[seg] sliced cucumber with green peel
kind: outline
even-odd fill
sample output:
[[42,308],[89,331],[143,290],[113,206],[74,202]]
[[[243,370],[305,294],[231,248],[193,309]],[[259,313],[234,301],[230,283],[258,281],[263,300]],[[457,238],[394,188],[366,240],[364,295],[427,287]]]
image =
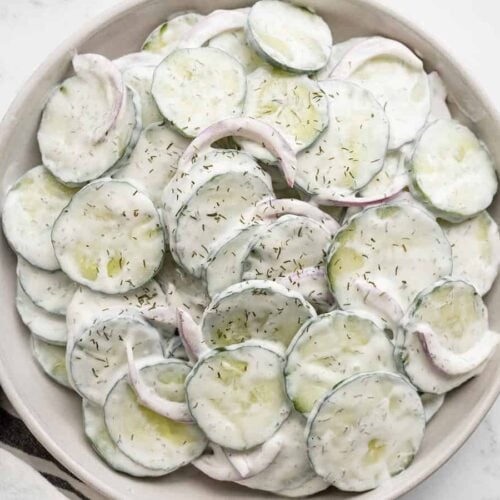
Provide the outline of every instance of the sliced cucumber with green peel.
[[445,398],[445,394],[441,394],[422,393],[420,396],[423,405],[426,421],[427,424],[437,413],[441,408],[444,403]]
[[19,256],[16,271],[20,285],[35,305],[44,309],[50,313],[64,315],[66,314],[67,307],[73,296],[76,290],[77,285],[72,281],[61,271],[57,271],[49,272],[31,265],[30,263]]
[[263,225],[251,225],[253,226],[244,227],[229,235],[228,239],[222,245],[215,249],[209,257],[205,270],[205,277],[208,292],[211,297],[221,292],[228,287],[241,281],[243,270],[242,263],[247,253],[247,249],[254,236],[259,232],[263,230]]
[[365,302],[367,292],[366,288],[355,285],[359,280],[387,295],[401,307],[404,313],[419,292],[440,278],[450,274],[452,267],[451,248],[442,230],[434,219],[424,211],[409,203],[401,201],[368,208],[350,218],[335,236],[328,258],[328,273],[331,289],[339,305],[342,309],[367,311],[381,318],[380,310]]
[[487,212],[483,211],[476,216],[461,223],[455,224],[439,221],[452,247],[453,265],[452,277],[463,279],[473,284],[481,295],[485,295],[490,289],[497,275],[500,262],[500,239],[498,225]]
[[[439,394],[446,392],[459,385],[482,369],[487,361],[493,355],[500,336],[489,330],[487,312],[486,308],[480,296],[473,286],[463,281],[450,279],[440,281],[421,292],[415,300],[403,324],[404,331],[399,352],[405,372],[415,386],[424,392]],[[427,361],[435,368],[425,371],[421,368],[427,365]]]
[[393,197],[394,193],[394,185],[400,185],[403,179],[403,184],[408,185],[410,183],[405,164],[407,159],[406,151],[404,147],[398,150],[388,152],[384,160],[382,170],[367,184],[359,191],[360,201],[364,198],[380,197],[381,199]]
[[285,370],[287,391],[297,411],[306,414],[310,413],[316,402],[323,398],[332,388],[347,378],[358,373],[381,370],[391,372],[397,372],[393,354],[394,348],[384,331],[373,322],[365,317],[341,311],[334,311],[309,320],[297,334],[288,349]]
[[254,4],[250,11],[247,29],[247,35],[252,45],[258,53],[272,64],[287,70],[308,73],[319,70],[327,63],[332,44],[332,36],[329,27],[323,19],[306,8],[277,0],[260,0]]
[[322,491],[330,487],[329,483],[328,483],[318,476],[311,478],[302,485],[295,488],[285,489],[281,490],[277,492],[280,496],[291,498],[302,498],[313,495]]
[[169,20],[163,23],[153,30],[148,36],[142,46],[142,50],[144,51],[162,55],[164,57],[177,49],[179,43],[185,36],[204,16],[194,12],[185,12],[171,17]]
[[315,408],[308,420],[307,441],[309,457],[316,472],[328,482],[343,491],[361,492],[375,488],[408,467],[419,449],[425,429],[425,418],[423,406],[418,393],[405,379],[398,375],[381,371],[356,375],[337,385]]
[[126,163],[112,175],[114,179],[120,179],[129,180],[145,191],[159,209],[162,205],[162,196],[164,188],[173,177],[177,169],[177,163],[188,143],[186,139],[164,123],[152,123],[143,130],[134,149]]
[[[292,148],[296,153],[310,146],[327,126],[329,122],[327,97],[316,82],[304,75],[296,75],[268,67],[262,67],[257,69],[247,77],[247,91],[245,99],[244,115],[264,122],[270,125],[286,138]],[[260,145],[245,139],[238,138],[238,142],[248,153],[266,161],[273,161],[273,157]]]
[[109,392],[104,405],[104,413],[106,426],[112,440],[121,451],[130,458],[144,467],[169,473],[191,462],[202,454],[207,444],[206,438],[196,425],[176,422],[160,415],[141,405],[136,396],[125,375],[116,382]]
[[165,293],[167,304],[173,308],[177,308],[181,307],[189,312],[195,321],[200,322],[204,311],[210,300],[205,286],[202,280],[198,279],[176,266],[171,255],[167,253],[163,265],[156,278]]
[[73,57],[73,65],[76,75],[64,81],[52,94],[43,112],[38,135],[38,139],[43,163],[60,181],[70,185],[78,185],[83,184],[100,176],[110,169],[124,154],[131,140],[136,123],[136,112],[131,93],[127,90],[119,70],[113,63],[101,55],[93,54],[84,54]]
[[141,123],[143,128],[153,123],[162,121],[163,117],[158,108],[151,92],[153,77],[156,66],[138,65],[123,70],[123,77],[124,83],[133,89],[137,93],[140,102],[141,118]]
[[243,273],[242,280],[261,279],[271,280],[286,277],[293,273],[301,272],[304,268],[322,268],[332,236],[322,224],[310,218],[292,215],[284,215],[253,237],[247,250],[247,254],[242,262]]
[[490,205],[498,187],[497,177],[492,158],[483,143],[466,127],[453,120],[440,119],[430,124],[420,136],[410,163],[410,173],[412,180],[412,192],[423,203],[440,217],[451,222],[460,222],[477,214]]
[[66,318],[69,333],[68,344],[69,351],[73,342],[77,340],[84,331],[89,328],[105,314],[113,313],[120,315],[130,311],[140,313],[149,320],[154,319],[155,312],[167,305],[167,299],[162,289],[154,279],[144,285],[132,291],[123,294],[111,295],[95,291],[79,285],[68,306]]
[[250,45],[247,39],[245,31],[242,29],[232,31],[223,33],[211,39],[208,44],[211,47],[225,51],[237,60],[243,67],[246,73],[249,74],[259,67],[265,64],[264,62],[257,54]]
[[142,192],[126,181],[105,179],[92,182],[79,191],[57,219],[52,230],[52,240],[57,258],[64,272],[76,282],[105,293],[123,293],[141,286],[151,279],[161,266],[165,245],[162,222],[153,202]]
[[69,202],[78,189],[64,186],[43,166],[38,166],[30,170],[17,180],[7,193],[3,207],[2,220],[3,231],[12,249],[34,266],[50,271],[56,270],[60,267],[55,255],[51,240],[51,231],[55,221],[63,209]]
[[282,445],[280,452],[272,463],[264,470],[260,473],[250,478],[237,482],[242,485],[250,488],[278,493],[284,489],[295,489],[303,486],[308,482],[317,477],[310,464],[307,454],[306,441],[304,429],[305,427],[305,419],[299,414],[292,410],[289,416],[272,439],[281,439]]
[[172,359],[162,359],[145,363],[135,360],[132,344],[126,341],[126,348],[128,364],[128,381],[136,394],[139,404],[151,410],[160,415],[175,421],[190,423],[192,419],[185,401],[184,382],[191,369],[187,363]]
[[302,325],[309,319],[316,316],[314,308],[299,294],[271,281],[259,280],[253,280],[233,285],[214,297],[212,302],[205,311],[202,322],[202,329],[203,337],[208,346],[213,348],[228,346],[253,339],[276,343],[281,349],[285,349]]
[[240,116],[243,110],[243,102],[246,91],[246,80],[243,68],[234,58],[221,50],[208,47],[202,47],[193,49],[179,49],[167,56],[155,71],[152,87],[152,94],[163,116],[183,134],[188,137],[196,137],[202,130],[220,120]]
[[389,120],[390,128],[389,149],[396,149],[408,142],[414,140],[425,124],[431,107],[431,94],[429,82],[421,61],[413,52],[400,42],[377,36],[368,38],[354,45],[344,56],[331,73],[331,78],[342,79],[347,79],[357,84],[371,92],[385,111]]
[[451,113],[447,105],[447,92],[446,87],[439,74],[435,71],[434,71],[428,75],[431,91],[431,110],[428,118],[428,122],[431,122],[437,119],[452,119]]
[[236,450],[246,450],[263,443],[274,435],[286,419],[291,409],[286,393],[282,374],[283,360],[276,352],[252,343],[245,343],[210,351],[198,361],[186,381],[186,396],[192,416],[208,438],[216,444]]
[[219,245],[220,240],[225,238],[228,231],[249,225],[252,221],[245,218],[245,213],[262,199],[273,196],[270,179],[249,157],[242,153],[235,152],[226,160],[232,164],[228,169],[223,163],[214,164],[211,177],[204,183],[195,187],[191,195],[177,214],[174,238],[170,238],[170,248],[175,259],[189,272],[197,277],[201,276],[203,267],[206,263],[213,248]]
[[103,408],[84,399],[82,404],[84,427],[84,431],[93,448],[96,452],[109,466],[118,471],[137,477],[155,477],[166,474],[166,471],[149,469],[140,465],[122,453],[112,440],[105,425]]
[[127,364],[126,343],[132,344],[135,358],[141,358],[155,355],[162,356],[163,352],[159,334],[157,330],[148,324],[136,313],[127,312],[120,315],[110,313],[108,318],[105,314],[89,328],[85,330],[75,342],[69,356],[69,369],[72,383],[81,396],[97,404],[103,405],[109,391],[120,377],[127,372]]
[[330,290],[326,272],[323,267],[308,267],[301,270],[278,279],[276,281],[289,289],[299,292],[308,302],[312,304],[318,313],[324,313],[330,311],[335,305],[335,300]]
[[320,81],[320,89],[327,95],[329,114],[329,126],[320,138],[298,156],[296,183],[297,187],[308,195],[317,196],[324,200],[335,200],[344,196],[350,196],[368,183],[383,168],[389,137],[389,124],[388,119],[382,107],[368,91],[352,83],[338,80]]
[[358,44],[366,40],[366,37],[355,37],[339,43],[335,43],[332,47],[328,60],[327,64],[317,72],[313,77],[319,81],[322,81],[331,79],[331,75],[333,71],[347,53]]
[[28,327],[32,334],[44,341],[51,344],[62,346],[66,344],[68,333],[66,323],[64,316],[57,314],[50,313],[34,304],[18,282],[16,297],[16,308],[24,324]]
[[71,388],[68,378],[65,360],[66,350],[64,346],[50,344],[41,340],[37,337],[33,335],[31,345],[34,358],[49,377],[61,385],[66,387]]

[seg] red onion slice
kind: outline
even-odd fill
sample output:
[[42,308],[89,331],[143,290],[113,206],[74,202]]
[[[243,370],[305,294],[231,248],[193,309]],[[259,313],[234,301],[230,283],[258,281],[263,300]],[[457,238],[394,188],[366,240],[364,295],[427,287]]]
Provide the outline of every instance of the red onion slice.
[[244,28],[247,22],[249,9],[239,9],[235,10],[217,10],[202,19],[191,28],[183,39],[179,43],[178,48],[197,48],[201,47],[211,39],[218,35],[227,31],[231,31]]
[[203,130],[188,146],[179,160],[178,167],[179,172],[187,171],[200,152],[208,148],[213,143],[223,138],[231,136],[240,136],[260,143],[266,147],[274,156],[278,158],[279,164],[288,185],[293,188],[296,169],[296,155],[291,147],[283,136],[275,129],[271,126],[261,121],[251,118],[243,117],[222,120]]
[[196,362],[200,356],[209,350],[203,339],[201,329],[188,312],[181,308],[177,308],[177,323],[179,335],[183,344],[189,359],[193,362]]
[[419,323],[412,328],[413,333],[418,335],[420,341],[425,351],[434,365],[441,371],[446,374],[452,376],[457,376],[464,375],[473,371],[480,367],[483,363],[489,359],[495,350],[500,340],[500,335],[492,331],[487,331],[475,345],[465,352],[461,353],[456,353],[444,346],[440,341],[439,337],[433,329],[427,323]]
[[145,384],[141,377],[133,355],[133,348],[131,342],[126,342],[126,348],[128,367],[128,375],[129,381],[133,388],[140,404],[161,415],[175,421],[188,423],[193,422],[188,406],[185,402],[179,402],[169,401],[157,395],[154,390]]
[[102,80],[106,91],[106,96],[109,102],[109,110],[102,124],[96,127],[92,135],[92,140],[95,145],[102,141],[113,127],[118,119],[121,111],[124,107],[126,103],[126,91],[120,71],[113,63],[103,56],[96,54],[83,54],[74,56],[72,62],[75,73],[80,78],[89,80],[94,79]]

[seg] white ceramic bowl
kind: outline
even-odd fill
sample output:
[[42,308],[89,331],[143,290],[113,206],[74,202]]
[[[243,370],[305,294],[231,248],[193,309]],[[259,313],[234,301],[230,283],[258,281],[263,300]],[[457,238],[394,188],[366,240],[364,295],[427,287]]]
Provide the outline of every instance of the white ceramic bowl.
[[[114,472],[101,461],[84,438],[79,397],[56,385],[43,375],[31,356],[28,333],[15,312],[15,257],[1,237],[0,248],[1,276],[0,303],[3,326],[0,341],[0,382],[7,395],[32,432],[49,451],[72,472],[103,494],[115,498],[180,499],[267,498],[272,495],[249,490],[232,484],[212,481],[189,467],[161,479],[151,480],[136,479]],[[11,179],[40,162],[36,133],[42,107],[53,86],[63,79],[68,71],[73,52],[96,52],[112,58],[137,50],[148,33],[174,11],[193,9],[204,13],[217,8],[241,7],[249,3],[244,0],[133,0],[122,4],[102,16],[66,42],[43,63],[13,103],[5,117],[0,130],[0,169]],[[492,106],[480,92],[467,73],[428,37],[407,22],[367,0],[312,0],[303,2],[315,8],[332,26],[335,40],[339,41],[352,36],[381,34],[402,41],[424,58],[427,70],[438,70],[447,85],[453,110],[456,116],[475,131],[485,141],[500,166],[500,123]],[[377,490],[356,496],[361,499],[393,499],[410,490],[440,467],[467,439],[495,400],[500,390],[500,351],[482,375],[449,395],[443,408],[428,427],[421,450],[409,469],[397,476]],[[490,307],[492,328],[500,331],[500,308]],[[490,305],[500,300],[500,283],[496,283],[487,300]],[[351,497],[329,489],[322,497],[333,499]],[[500,205],[497,200],[491,212],[500,221]]]

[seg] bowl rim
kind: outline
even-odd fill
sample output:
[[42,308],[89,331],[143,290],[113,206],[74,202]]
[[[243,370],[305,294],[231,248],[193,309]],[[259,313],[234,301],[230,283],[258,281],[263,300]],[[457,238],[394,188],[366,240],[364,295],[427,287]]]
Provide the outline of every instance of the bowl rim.
[[[61,58],[69,52],[73,51],[89,38],[120,18],[127,15],[149,0],[125,0],[84,22],[80,28],[56,47],[42,62],[22,85],[21,89],[8,107],[0,124],[0,145],[5,142],[15,125],[15,118],[18,112],[24,105],[27,97],[36,86],[40,75],[44,74],[44,66]],[[0,385],[12,405],[35,438],[63,465],[81,480],[101,494],[111,498],[118,498],[116,490],[86,471],[77,460],[53,442],[43,427],[36,420],[16,390],[0,360]],[[444,450],[439,448],[418,475],[411,477],[402,485],[390,493],[393,500],[410,491],[423,482],[443,466],[462,446],[481,422],[500,394],[500,375],[484,394],[479,404],[474,409],[474,413],[469,416],[462,427],[455,442]],[[358,7],[373,7],[387,17],[404,26],[413,33],[429,42],[440,57],[449,61],[460,74],[466,84],[485,106],[491,120],[496,123],[496,127],[500,129],[500,112],[484,90],[463,65],[436,41],[434,37],[407,18],[375,0],[348,0]],[[377,490],[373,490],[367,494],[376,494]],[[255,0],[248,0],[253,4]]]

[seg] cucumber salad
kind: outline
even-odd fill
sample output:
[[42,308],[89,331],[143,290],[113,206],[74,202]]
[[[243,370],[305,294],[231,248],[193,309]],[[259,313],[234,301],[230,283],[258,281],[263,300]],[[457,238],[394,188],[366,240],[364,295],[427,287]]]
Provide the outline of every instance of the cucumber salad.
[[189,464],[211,478],[290,497],[304,497],[332,487],[353,493],[373,489],[408,467],[420,448],[427,424],[443,403],[446,394],[482,372],[493,356],[500,336],[490,330],[484,298],[496,277],[500,260],[500,238],[497,225],[487,211],[497,190],[496,170],[487,148],[474,133],[451,116],[444,84],[436,72],[428,74],[422,60],[403,43],[376,35],[340,41],[316,12],[278,0],[259,0],[250,8],[174,15],[155,29],[137,50],[112,61],[99,54],[74,55],[73,74],[54,89],[43,108],[38,134],[41,162],[18,179],[7,192],[2,214],[3,232],[17,256],[17,311],[31,335],[33,356],[46,374],[82,398],[83,431],[97,454],[115,470],[137,477],[161,477]]

